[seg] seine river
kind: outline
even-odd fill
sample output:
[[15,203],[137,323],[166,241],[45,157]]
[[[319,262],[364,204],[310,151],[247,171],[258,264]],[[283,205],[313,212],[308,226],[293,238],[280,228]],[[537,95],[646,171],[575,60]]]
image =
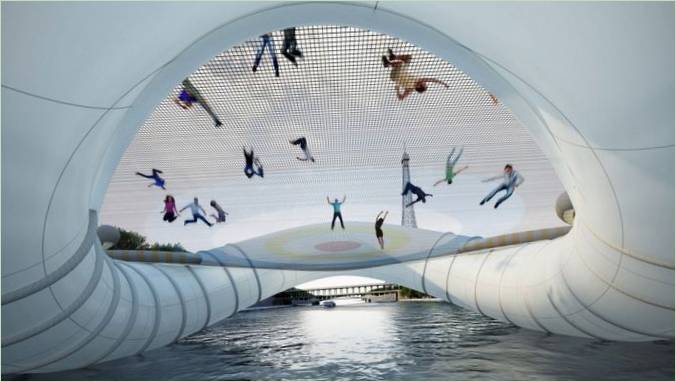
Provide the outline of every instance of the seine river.
[[325,380],[343,379],[356,380],[498,380],[550,379],[674,380],[674,341],[661,341],[650,343],[620,343],[562,337],[520,329],[444,303],[418,302],[402,302],[340,307],[329,309],[318,307],[298,307],[242,312],[221,324],[185,339],[176,344],[137,356],[114,361],[84,369],[60,373],[22,376],[27,379],[182,380],[259,380],[302,379]]

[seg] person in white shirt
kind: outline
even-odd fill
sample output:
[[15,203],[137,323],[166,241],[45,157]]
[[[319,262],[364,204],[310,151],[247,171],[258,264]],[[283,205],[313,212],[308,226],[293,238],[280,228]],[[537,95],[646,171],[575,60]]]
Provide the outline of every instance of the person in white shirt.
[[487,182],[500,179],[502,178],[502,183],[489,193],[480,203],[481,206],[492,198],[500,191],[504,190],[507,192],[495,203],[494,208],[498,208],[498,206],[511,197],[516,187],[518,187],[526,180],[518,172],[514,170],[511,164],[507,164],[504,168],[504,174],[483,180],[483,182]]
[[296,160],[297,159],[301,161],[305,161],[309,160],[312,162],[316,161],[315,160],[311,153],[307,144],[307,141],[305,137],[301,137],[297,139],[289,141],[292,145],[299,145],[303,152],[305,156],[305,158],[296,157]]
[[[199,204],[198,199],[199,198],[195,197],[193,203],[189,204],[182,208],[179,212],[181,212],[189,207],[193,215],[193,220],[184,220],[184,225],[192,223],[196,223],[199,218],[201,220],[210,227],[213,225],[203,216],[207,214],[204,209]],[[200,211],[203,213],[201,215]]]

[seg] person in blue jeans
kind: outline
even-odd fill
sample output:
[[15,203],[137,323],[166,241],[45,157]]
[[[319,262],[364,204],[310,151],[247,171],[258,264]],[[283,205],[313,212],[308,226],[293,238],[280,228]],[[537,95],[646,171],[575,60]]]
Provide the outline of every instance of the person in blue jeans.
[[[245,158],[245,165],[244,172],[247,177],[252,178],[255,174],[261,177],[264,177],[263,167],[258,157],[254,156],[253,147],[249,153],[246,149],[247,148],[243,147],[243,151]],[[258,171],[254,170],[254,164],[256,165]]]
[[162,188],[164,190],[166,190],[165,186],[165,180],[158,175],[163,173],[162,172],[162,171],[153,168],[152,171],[152,175],[146,175],[139,172],[136,172],[135,174],[142,177],[149,179],[153,179],[154,182],[149,184],[148,187],[155,186]]
[[506,193],[495,203],[494,208],[496,209],[505,201],[511,197],[516,187],[519,187],[525,180],[518,172],[514,170],[511,164],[506,164],[502,173],[504,174],[483,180],[482,182],[487,182],[503,178],[503,182],[490,192],[480,203],[481,206],[488,201],[500,191],[504,190]]
[[267,33],[261,36],[260,36],[262,41],[260,46],[256,54],[254,64],[252,70],[256,72],[261,60],[264,53],[266,47],[268,47],[269,52],[273,65],[275,72],[275,76],[279,78],[279,66],[276,53],[275,48],[274,40],[272,38],[271,33]]
[[346,198],[345,194],[341,202],[340,203],[336,197],[332,203],[327,195],[327,203],[333,206],[334,213],[331,225],[331,230],[333,230],[335,225],[335,221],[337,217],[340,221],[341,226],[344,231],[345,228],[341,212],[341,207],[344,202],[345,202]]
[[[211,228],[212,224],[203,216],[207,214],[199,203],[197,197],[195,197],[193,203],[188,204],[179,211],[179,213],[188,208],[190,208],[193,216],[193,220],[185,220],[184,225],[190,224],[192,223],[196,223],[198,219],[202,221]],[[199,213],[202,212],[203,214]]]

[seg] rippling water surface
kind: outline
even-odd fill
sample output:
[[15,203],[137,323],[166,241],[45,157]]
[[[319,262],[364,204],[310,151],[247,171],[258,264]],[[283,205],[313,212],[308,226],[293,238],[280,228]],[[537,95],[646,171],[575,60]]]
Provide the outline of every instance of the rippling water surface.
[[59,373],[27,376],[31,379],[122,379],[145,380],[170,379],[193,380],[225,379],[244,380],[319,379],[413,380],[496,379],[504,380],[521,379],[655,379],[674,380],[674,343],[663,341],[651,343],[619,343],[554,336],[513,327],[445,303],[408,303],[374,304],[326,309],[319,307],[288,308],[243,312],[217,326],[204,331],[173,345],[137,356],[114,361],[84,369]]

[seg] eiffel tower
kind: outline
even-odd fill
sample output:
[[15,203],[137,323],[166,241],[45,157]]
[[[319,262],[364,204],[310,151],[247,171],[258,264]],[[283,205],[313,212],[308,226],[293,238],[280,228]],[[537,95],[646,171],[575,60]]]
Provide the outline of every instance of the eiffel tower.
[[[402,220],[401,225],[405,227],[417,228],[414,207],[413,205],[406,207],[406,205],[412,202],[412,195],[409,191],[407,194],[402,196]],[[402,191],[410,180],[410,173],[409,164],[410,158],[404,149],[401,164],[402,162]]]

